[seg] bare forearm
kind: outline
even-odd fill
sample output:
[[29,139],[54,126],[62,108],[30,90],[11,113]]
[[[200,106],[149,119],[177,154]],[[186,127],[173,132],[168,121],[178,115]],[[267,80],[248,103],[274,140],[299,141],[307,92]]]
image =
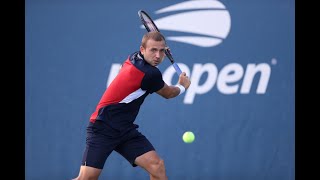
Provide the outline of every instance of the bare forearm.
[[177,85],[173,85],[169,86],[166,84],[164,84],[164,87],[158,91],[157,92],[158,94],[167,99],[176,97],[177,96],[185,92],[188,87],[189,87],[191,82],[185,74],[185,72],[184,72],[180,75],[179,80]]
[[180,91],[180,88],[177,87],[173,85],[169,86],[165,84],[164,88],[160,89],[162,90],[157,91],[158,94],[167,99],[173,98],[179,95]]

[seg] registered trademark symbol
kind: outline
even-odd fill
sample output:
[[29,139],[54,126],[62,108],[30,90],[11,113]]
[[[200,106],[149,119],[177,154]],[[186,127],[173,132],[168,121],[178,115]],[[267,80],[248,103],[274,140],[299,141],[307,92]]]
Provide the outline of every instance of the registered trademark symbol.
[[277,63],[277,59],[273,58],[271,60],[271,64],[274,65],[278,64]]

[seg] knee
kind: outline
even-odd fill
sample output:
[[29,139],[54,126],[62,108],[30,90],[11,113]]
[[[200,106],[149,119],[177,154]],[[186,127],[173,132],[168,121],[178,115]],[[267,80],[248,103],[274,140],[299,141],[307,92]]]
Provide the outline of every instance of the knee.
[[161,159],[154,161],[151,166],[151,170],[152,169],[150,173],[154,176],[159,177],[164,177],[165,175],[165,165],[163,160]]

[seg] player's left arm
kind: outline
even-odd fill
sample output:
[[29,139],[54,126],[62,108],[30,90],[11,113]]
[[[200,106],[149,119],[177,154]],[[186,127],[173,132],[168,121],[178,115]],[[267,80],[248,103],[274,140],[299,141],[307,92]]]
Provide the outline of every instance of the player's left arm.
[[165,82],[163,87],[164,88],[162,88],[156,92],[158,94],[167,99],[173,98],[179,95],[180,91],[180,89],[178,87],[174,86],[168,86]]
[[191,83],[188,77],[187,77],[185,72],[184,72],[180,74],[179,78],[178,85],[174,85],[168,86],[165,82],[163,88],[157,91],[158,94],[167,99],[175,97],[183,93],[187,89],[188,89]]

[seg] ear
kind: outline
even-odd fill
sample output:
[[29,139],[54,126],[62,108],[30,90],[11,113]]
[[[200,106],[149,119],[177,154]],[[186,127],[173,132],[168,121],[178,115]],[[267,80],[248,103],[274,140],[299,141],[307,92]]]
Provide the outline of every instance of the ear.
[[142,55],[144,55],[145,49],[143,46],[140,46],[140,51]]

